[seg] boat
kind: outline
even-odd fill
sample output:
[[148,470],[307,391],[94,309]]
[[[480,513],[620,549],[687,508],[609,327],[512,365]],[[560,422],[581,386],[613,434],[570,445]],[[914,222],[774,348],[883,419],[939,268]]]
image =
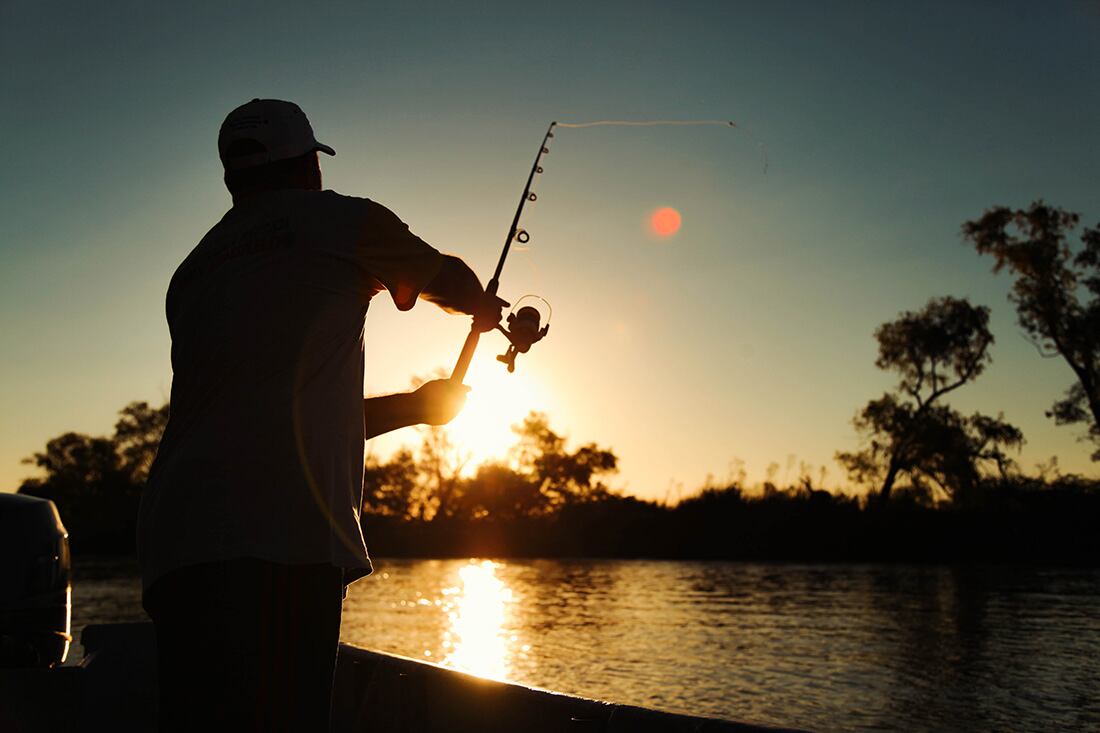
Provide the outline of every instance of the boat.
[[[787,730],[611,703],[482,678],[439,665],[341,643],[333,686],[332,733],[640,733],[761,733]],[[0,729],[8,733],[81,733],[85,731],[141,732],[157,730],[156,637],[151,623],[88,625],[80,636],[85,656],[78,666],[0,671]]]

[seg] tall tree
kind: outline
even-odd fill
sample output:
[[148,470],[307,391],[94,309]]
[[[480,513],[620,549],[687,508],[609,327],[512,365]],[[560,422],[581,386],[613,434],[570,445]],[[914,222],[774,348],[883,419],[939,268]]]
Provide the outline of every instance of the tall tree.
[[902,313],[898,318],[879,327],[874,334],[880,348],[876,366],[899,374],[897,390],[869,402],[853,419],[857,430],[867,436],[867,446],[856,452],[840,452],[836,456],[856,482],[877,486],[878,497],[888,499],[900,475],[912,480],[929,479],[956,501],[972,491],[986,464],[990,463],[1006,472],[1012,465],[1004,449],[1021,446],[1023,438],[1018,429],[1000,419],[977,414],[966,418],[942,402],[942,398],[978,377],[990,361],[988,350],[994,339],[988,328],[989,310],[959,298],[946,297],[931,300],[919,311]]
[[395,517],[403,519],[412,518],[422,519],[428,509],[426,487],[420,482],[417,462],[411,451],[403,448],[397,452],[386,462],[381,462],[372,455],[365,460],[363,490],[363,512]]
[[44,449],[22,462],[35,465],[45,473],[45,477],[24,479],[18,493],[49,499],[56,504],[64,522],[73,537],[82,539],[131,520],[136,516],[140,490],[124,467],[111,439],[69,432],[49,440]]
[[53,500],[74,537],[84,537],[114,530],[125,534],[125,526],[135,519],[141,494],[168,418],[168,404],[155,409],[145,402],[133,402],[121,409],[113,438],[91,436],[69,432],[49,440],[44,450],[22,461],[37,466],[45,476],[25,479],[18,492]]
[[123,466],[137,485],[143,486],[148,478],[149,471],[155,458],[160,441],[168,421],[170,409],[167,403],[158,408],[153,408],[146,401],[129,403],[119,413],[120,417],[115,426],[113,441]]
[[420,505],[420,517],[427,519],[441,519],[455,516],[463,487],[462,475],[471,456],[459,448],[451,438],[446,426],[420,426],[422,442],[417,456],[422,485],[425,489],[426,500]]
[[551,507],[596,500],[604,497],[610,492],[601,477],[615,473],[618,460],[614,453],[593,443],[586,444],[573,451],[566,450],[566,439],[551,429],[546,414],[531,412],[514,430],[520,438],[514,452],[520,470],[532,478]]
[[1078,224],[1081,216],[1046,204],[1039,200],[1026,209],[1012,209],[1000,206],[989,209],[980,219],[966,222],[962,228],[963,236],[979,253],[994,257],[994,272],[1009,271],[1015,278],[1009,297],[1016,307],[1019,323],[1043,355],[1062,357],[1078,379],[1046,414],[1060,424],[1086,424],[1086,438],[1097,446],[1091,457],[1100,462],[1100,225],[1084,229],[1079,250],[1073,251],[1067,239]]
[[504,463],[491,463],[480,464],[475,475],[467,482],[461,498],[461,516],[472,519],[487,517],[505,521],[514,521],[521,518],[543,515],[548,508],[549,498],[539,490],[539,485],[528,476],[517,471]]
[[23,463],[32,464],[45,471],[45,477],[26,479],[20,487],[20,492],[50,498],[62,503],[73,503],[78,497],[100,495],[107,491],[123,488],[128,491],[130,482],[112,440],[69,432],[48,441],[43,452],[38,452],[27,458],[23,459]]

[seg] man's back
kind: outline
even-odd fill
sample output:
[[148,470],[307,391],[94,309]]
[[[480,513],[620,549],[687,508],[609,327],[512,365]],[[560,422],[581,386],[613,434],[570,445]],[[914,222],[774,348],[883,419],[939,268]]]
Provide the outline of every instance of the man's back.
[[142,506],[141,525],[143,574],[147,588],[158,576],[184,565],[236,557],[256,557],[282,563],[328,562],[358,575],[370,570],[358,524],[363,450],[363,324],[369,298],[385,287],[401,309],[408,309],[439,268],[440,254],[411,234],[395,215],[376,203],[327,191],[281,190],[258,194],[230,210],[177,269],[168,292],[167,311],[173,344],[172,412]]

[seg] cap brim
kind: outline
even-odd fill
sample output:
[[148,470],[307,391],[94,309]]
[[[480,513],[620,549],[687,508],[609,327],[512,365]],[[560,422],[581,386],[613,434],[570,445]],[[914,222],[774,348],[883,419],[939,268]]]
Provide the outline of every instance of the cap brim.
[[315,149],[321,152],[323,152],[331,156],[336,156],[336,151],[331,147],[322,143],[315,141],[316,147]]

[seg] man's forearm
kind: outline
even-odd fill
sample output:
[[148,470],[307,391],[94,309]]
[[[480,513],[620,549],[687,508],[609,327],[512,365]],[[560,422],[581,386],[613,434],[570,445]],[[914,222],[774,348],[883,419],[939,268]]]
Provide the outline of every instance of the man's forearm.
[[449,423],[458,413],[464,405],[469,388],[461,383],[448,379],[436,379],[421,384],[415,391],[378,397],[364,398],[363,405],[366,440],[403,427],[422,424],[441,425]]
[[473,315],[482,301],[484,289],[478,277],[464,261],[451,255],[443,255],[444,261],[439,273],[424,289],[421,294],[422,298],[451,313],[461,313]]
[[422,419],[422,409],[414,393],[399,393],[385,396],[365,398],[363,403],[365,436],[368,440],[379,435],[401,428],[419,424]]

